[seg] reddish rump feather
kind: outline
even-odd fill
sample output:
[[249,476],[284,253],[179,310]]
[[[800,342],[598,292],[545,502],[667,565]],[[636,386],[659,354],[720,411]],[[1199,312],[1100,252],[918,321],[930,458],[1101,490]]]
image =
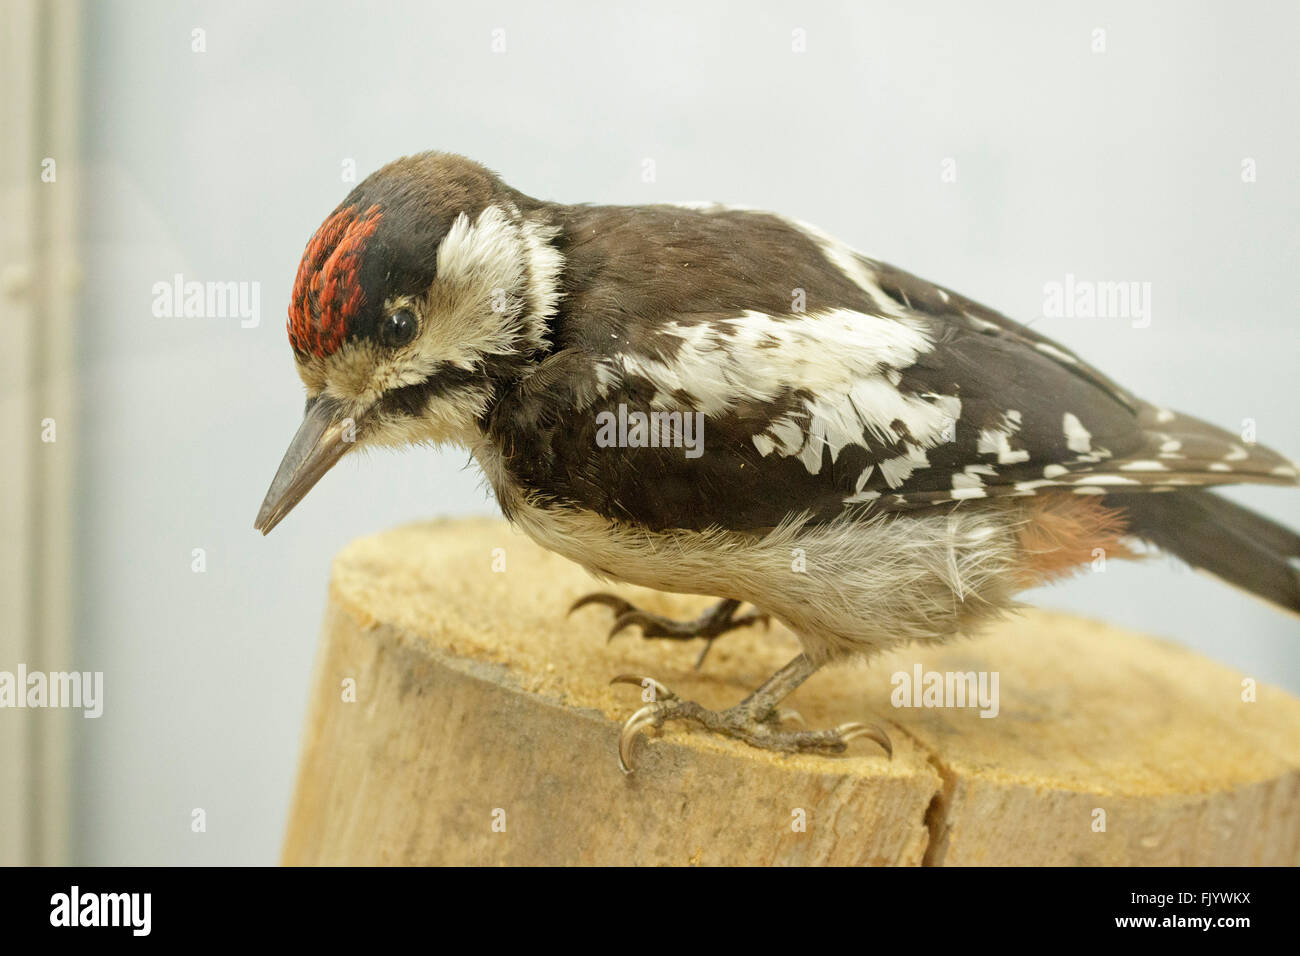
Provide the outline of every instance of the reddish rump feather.
[[1083,496],[1066,493],[1049,493],[1023,499],[1021,506],[1025,521],[1018,533],[1024,561],[1020,570],[1031,586],[1046,583],[1080,570],[1095,559],[1094,549],[1102,549],[1105,559],[1141,557],[1121,540],[1128,534],[1128,519],[1123,511],[1107,506],[1099,496]]

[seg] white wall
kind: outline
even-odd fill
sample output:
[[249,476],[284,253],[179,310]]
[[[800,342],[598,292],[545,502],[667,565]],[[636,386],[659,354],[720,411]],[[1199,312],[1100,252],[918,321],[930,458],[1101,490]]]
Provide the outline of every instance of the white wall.
[[[564,201],[635,202],[704,198],[771,208],[816,223],[862,249],[1028,321],[1042,314],[1043,283],[1073,275],[1153,282],[1153,323],[1142,330],[1123,320],[1041,320],[1036,324],[1145,396],[1234,428],[1254,417],[1260,440],[1299,456],[1295,275],[1300,255],[1300,101],[1293,64],[1298,8],[1277,3],[1105,3],[1053,8],[1035,4],[574,3],[557,10],[527,2],[367,4],[319,0],[308,3],[90,3],[87,30],[86,290],[80,348],[86,434],[80,436],[80,666],[106,671],[106,716],[78,722],[78,863],[272,863],[278,856],[331,555],[353,537],[421,516],[495,511],[463,454],[416,451],[342,463],[267,540],[251,530],[253,516],[302,408],[282,321],[303,244],[347,190],[340,163],[353,157],[362,176],[395,156],[434,147],[467,153],[528,193]],[[1201,577],[1161,562],[1086,576],[1035,599],[1173,637],[1258,677],[1300,691],[1300,635],[1295,621]],[[188,279],[261,282],[261,325],[246,330],[234,319],[158,319],[151,314],[152,284],[181,271]],[[1255,488],[1234,496],[1300,527],[1300,493]],[[207,833],[190,832],[192,808],[207,810]],[[940,182],[943,158],[957,159],[957,183]],[[1258,182],[1242,184],[1242,158],[1257,160]],[[191,549],[206,548],[207,573],[191,572]],[[790,52],[794,27],[807,29],[807,53]],[[1091,53],[1093,27],[1107,29],[1107,52]],[[205,29],[207,52],[191,53],[191,29]],[[656,160],[657,183],[641,182],[642,159]],[[491,52],[493,29],[505,29],[506,53]]]

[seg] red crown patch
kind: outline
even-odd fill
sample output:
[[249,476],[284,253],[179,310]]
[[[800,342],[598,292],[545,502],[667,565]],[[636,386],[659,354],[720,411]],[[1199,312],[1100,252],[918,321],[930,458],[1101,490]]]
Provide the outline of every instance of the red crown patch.
[[335,212],[323,223],[307,245],[296,276],[291,298],[287,328],[291,344],[296,352],[321,357],[333,353],[346,337],[349,322],[365,304],[364,292],[358,280],[362,253],[382,218],[378,205],[372,205],[359,216],[354,205]]

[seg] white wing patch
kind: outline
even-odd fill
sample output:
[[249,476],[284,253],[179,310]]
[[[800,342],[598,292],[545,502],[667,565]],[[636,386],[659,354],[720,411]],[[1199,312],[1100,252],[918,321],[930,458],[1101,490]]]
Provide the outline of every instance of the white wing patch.
[[898,389],[899,374],[933,346],[922,319],[883,317],[841,308],[779,318],[752,310],[734,318],[700,324],[668,323],[660,334],[676,339],[673,357],[662,359],[623,353],[614,358],[626,374],[642,377],[656,385],[652,405],[680,409],[677,393],[689,394],[695,401],[693,410],[716,416],[743,404],[771,401],[792,388],[805,394],[799,410],[775,421],[752,441],[759,454],[798,458],[810,473],[818,474],[827,448],[833,462],[847,445],[861,445],[868,434],[881,443],[896,443],[910,437],[909,452],[878,465],[891,487],[900,484],[917,469],[929,465],[923,450],[945,441],[961,411],[959,398],[938,395],[914,396]]
[[840,272],[861,289],[884,311],[890,315],[901,316],[905,311],[903,306],[910,308],[910,302],[904,302],[901,306],[880,287],[873,272],[863,260],[868,257],[809,223],[778,217],[806,235],[817,245],[822,253]]
[[1005,413],[1002,428],[983,428],[978,437],[976,450],[982,454],[996,454],[999,464],[1007,465],[1021,463],[1029,460],[1030,452],[1026,449],[1013,449],[1010,444],[1011,437],[1019,430],[1021,423],[1020,412],[1012,410]]
[[1091,439],[1091,434],[1074,414],[1066,412],[1063,416],[1063,431],[1067,442],[1067,446],[1070,450],[1083,454],[1092,452]]
[[[824,309],[804,315],[747,311],[729,318],[670,322],[652,329],[633,346],[595,358],[596,392],[606,398],[633,376],[653,386],[651,406],[668,411],[697,411],[716,418],[740,411],[748,429],[763,428],[749,439],[762,458],[796,459],[811,476],[852,446],[869,452],[842,503],[908,509],[967,499],[1033,495],[1046,488],[1093,496],[1131,490],[1156,491],[1266,477],[1278,482],[1295,481],[1296,469],[1247,450],[1224,435],[1185,429],[1174,411],[1144,405],[1131,433],[1104,407],[1090,408],[1086,391],[1074,403],[1044,392],[1041,405],[1026,408],[1028,424],[1017,409],[998,410],[995,379],[972,371],[966,394],[966,421],[959,437],[956,428],[963,414],[962,381],[944,379],[935,347],[960,349],[965,341],[948,337],[949,321],[963,320],[967,328],[1000,336],[1076,371],[1138,415],[1137,404],[1065,348],[1023,337],[1014,323],[999,324],[963,308],[932,316],[931,293],[947,304],[953,298],[944,290],[901,280],[885,293],[889,269],[807,223],[784,219],[817,246],[826,263],[869,298],[861,309]],[[706,211],[747,210],[710,203],[681,203],[681,207]],[[837,472],[830,477],[838,490],[850,477]],[[977,345],[963,359],[972,363],[984,354]],[[956,395],[917,391],[918,387],[957,391]],[[881,461],[880,446],[900,452]],[[1151,423],[1167,426],[1175,436],[1150,429]],[[986,456],[985,462],[966,463],[971,455]],[[551,304],[534,296],[534,309]],[[545,260],[532,270],[547,275]]]

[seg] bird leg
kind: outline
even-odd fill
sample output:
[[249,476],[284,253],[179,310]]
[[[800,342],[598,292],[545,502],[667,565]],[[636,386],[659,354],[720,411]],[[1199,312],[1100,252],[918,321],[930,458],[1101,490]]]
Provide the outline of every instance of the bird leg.
[[864,735],[875,741],[892,757],[892,745],[883,728],[855,722],[842,724],[832,730],[812,731],[787,731],[780,728],[779,703],[818,669],[805,654],[801,654],[779,670],[743,701],[723,711],[709,710],[696,703],[684,700],[654,679],[628,675],[619,675],[610,683],[630,683],[642,686],[650,702],[634,713],[624,724],[619,740],[619,764],[624,773],[632,773],[630,751],[639,731],[648,727],[660,728],[666,720],[684,720],[698,725],[711,732],[741,740],[758,748],[788,753],[842,754],[850,740]]
[[612,594],[600,592],[582,597],[570,607],[568,614],[588,604],[603,604],[614,610],[615,620],[608,635],[610,639],[629,626],[636,625],[640,627],[644,638],[663,638],[682,640],[704,637],[707,642],[695,664],[696,670],[700,667],[717,637],[731,630],[757,623],[769,624],[770,618],[766,613],[755,611],[736,617],[735,612],[743,602],[733,599],[724,599],[691,621],[678,621],[638,609],[629,602]]

